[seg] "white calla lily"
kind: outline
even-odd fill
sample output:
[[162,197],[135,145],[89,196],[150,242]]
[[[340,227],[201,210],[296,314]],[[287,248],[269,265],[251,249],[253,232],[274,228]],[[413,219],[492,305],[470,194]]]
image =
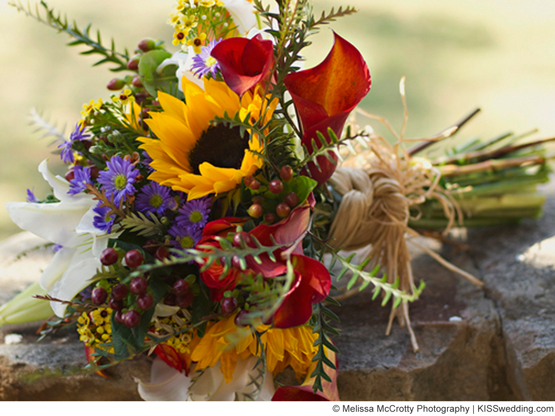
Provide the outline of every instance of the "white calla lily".
[[[7,203],[6,206],[11,219],[21,228],[63,247],[55,255],[41,276],[40,285],[49,295],[58,299],[69,301],[80,291],[90,284],[90,280],[101,265],[100,260],[100,254],[107,246],[109,238],[116,238],[118,234],[107,235],[93,226],[94,208],[97,202],[93,200],[93,196],[81,193],[76,195],[68,194],[69,189],[69,182],[59,176],[55,176],[48,170],[47,159],[39,165],[39,171],[52,188],[56,197],[61,202],[51,203],[37,203],[23,202]],[[52,310],[60,317],[64,316],[66,305],[58,302],[51,302]]]
[[169,65],[177,65],[178,67],[176,74],[179,83],[178,87],[180,91],[183,91],[182,82],[183,77],[185,77],[190,81],[194,83],[204,90],[204,82],[191,71],[193,63],[192,57],[195,55],[194,52],[193,47],[188,47],[187,50],[179,51],[173,54],[171,58],[166,59],[158,66],[157,71],[162,72],[163,68]]
[[[255,387],[251,381],[251,377],[256,377],[256,372],[254,368],[259,358],[252,356],[245,360],[239,359],[231,381],[227,384],[222,374],[219,361],[214,367],[206,368],[200,376],[192,371],[190,376],[186,376],[182,373],[169,366],[158,357],[154,361],[151,370],[151,382],[147,383],[137,380],[139,394],[146,401],[183,401],[187,400],[198,401],[223,401],[244,400],[245,396],[254,392]],[[275,391],[272,374],[267,372],[258,400],[265,401],[270,401]],[[191,382],[193,378],[197,378],[195,382]]]
[[258,23],[253,3],[247,0],[222,0],[226,9],[230,14],[240,33],[243,35],[249,32],[253,28],[258,26]]

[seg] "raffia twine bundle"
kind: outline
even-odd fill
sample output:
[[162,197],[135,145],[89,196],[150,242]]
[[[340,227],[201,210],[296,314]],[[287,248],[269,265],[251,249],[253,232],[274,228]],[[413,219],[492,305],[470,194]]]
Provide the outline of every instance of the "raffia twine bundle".
[[[407,243],[411,243],[419,247],[447,268],[463,276],[476,286],[483,286],[481,282],[471,275],[453,265],[434,252],[413,240],[420,235],[408,226],[412,211],[417,213],[415,219],[420,216],[418,206],[428,199],[435,199],[442,204],[445,216],[450,221],[445,233],[463,216],[455,200],[439,186],[440,172],[423,159],[412,158],[404,148],[404,143],[425,140],[438,140],[454,133],[451,128],[436,137],[425,139],[403,139],[407,116],[403,80],[401,86],[401,93],[405,107],[405,120],[401,134],[397,134],[385,119],[365,113],[369,117],[382,121],[397,138],[397,142],[392,146],[381,136],[373,132],[369,132],[367,149],[348,159],[339,166],[329,182],[342,197],[339,208],[331,225],[328,237],[328,244],[336,249],[352,251],[370,247],[366,258],[371,259],[366,270],[371,270],[376,266],[381,266],[382,273],[386,273],[389,283],[393,283],[399,278],[399,288],[407,293],[413,294],[416,288]],[[390,333],[393,320],[397,318],[402,327],[406,325],[410,333],[413,349],[418,351],[418,345],[410,324],[408,303],[404,302],[397,308],[392,307],[386,334]],[[359,292],[356,287],[337,296],[339,300]]]

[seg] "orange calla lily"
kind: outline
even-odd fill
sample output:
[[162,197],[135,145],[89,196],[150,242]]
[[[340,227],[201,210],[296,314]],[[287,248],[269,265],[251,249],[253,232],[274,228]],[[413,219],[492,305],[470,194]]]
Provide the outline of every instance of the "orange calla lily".
[[[328,128],[332,129],[336,135],[340,136],[344,125],[350,113],[369,91],[371,86],[371,80],[368,68],[360,52],[351,44],[335,33],[335,39],[334,46],[323,62],[314,68],[289,74],[285,78],[284,82],[293,99],[298,114],[300,118],[303,133],[302,144],[306,146],[309,152],[313,152],[312,140],[315,140],[318,148],[322,146],[317,135],[318,131],[330,142]],[[321,184],[327,181],[335,170],[336,165],[328,160],[325,156],[319,156],[317,160],[320,170],[312,161],[308,166],[311,176]],[[336,154],[330,154],[337,161]]]

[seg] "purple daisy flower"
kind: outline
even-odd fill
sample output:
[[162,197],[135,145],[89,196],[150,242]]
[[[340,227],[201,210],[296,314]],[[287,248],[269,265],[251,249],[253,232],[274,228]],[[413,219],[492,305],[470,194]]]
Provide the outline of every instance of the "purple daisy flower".
[[197,199],[186,202],[179,210],[176,219],[178,225],[184,228],[188,228],[198,230],[202,229],[206,225],[210,211],[212,200],[209,196]]
[[137,210],[144,212],[153,212],[160,215],[164,214],[165,210],[169,208],[173,199],[170,193],[170,188],[162,186],[155,182],[153,182],[142,188],[141,192],[137,197],[135,202]]
[[176,249],[186,249],[193,248],[198,242],[202,236],[202,232],[200,229],[194,230],[184,227],[180,226],[176,224],[171,227],[167,232],[176,239],[170,240]]
[[82,140],[87,138],[90,136],[87,134],[85,134],[85,126],[77,123],[74,130],[70,135],[69,140],[59,145],[58,148],[62,148],[60,156],[63,162],[67,164],[68,163],[74,163],[75,161],[72,148],[73,143],[77,140]]
[[38,203],[39,201],[37,197],[35,196],[33,191],[29,189],[27,189],[27,202],[34,203]]
[[139,174],[139,172],[131,162],[118,156],[113,156],[107,163],[108,170],[102,171],[99,174],[98,181],[103,187],[109,197],[113,196],[115,204],[118,204],[127,196],[133,195],[136,190],[133,184],[136,178]]
[[150,165],[153,161],[153,160],[148,154],[146,151],[143,151],[142,154],[144,158],[140,163],[146,168],[149,173],[153,172],[154,170]]
[[97,206],[92,210],[97,214],[93,218],[93,226],[102,231],[109,233],[111,232],[111,229],[114,224],[115,216],[107,214],[112,210],[110,208]]
[[93,183],[91,177],[91,167],[84,167],[80,165],[76,165],[74,168],[74,178],[70,182],[70,189],[67,193],[71,195],[75,195],[87,189],[88,184],[92,185]]
[[211,56],[212,49],[221,41],[221,39],[217,41],[213,39],[208,45],[201,48],[201,52],[193,57],[193,63],[191,67],[191,71],[196,76],[200,78],[209,74],[214,78],[215,78],[219,69],[219,65],[216,59]]

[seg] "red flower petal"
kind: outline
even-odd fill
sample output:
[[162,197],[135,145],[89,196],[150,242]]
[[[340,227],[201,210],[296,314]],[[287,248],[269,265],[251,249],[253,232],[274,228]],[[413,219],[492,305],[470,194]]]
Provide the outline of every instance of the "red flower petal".
[[[232,290],[236,286],[239,275],[238,269],[230,268],[224,275],[225,267],[222,265],[215,261],[208,269],[200,272],[200,277],[203,283],[209,288],[212,301],[219,302],[223,298],[223,294],[228,290]],[[210,236],[204,237],[197,243],[196,249],[207,252],[211,249],[198,247],[204,245],[212,246],[216,248],[220,248],[220,243],[214,238]]]
[[208,222],[204,228],[202,233],[203,237],[214,236],[227,237],[229,232],[236,232],[236,228],[240,225],[244,225],[248,220],[243,218],[233,217],[225,217],[214,221]]
[[331,286],[331,280],[329,272],[325,266],[318,261],[303,255],[292,255],[292,261],[296,276],[296,280],[290,290],[287,294],[283,302],[274,315],[274,326],[277,328],[287,328],[301,325],[307,322],[310,318],[312,314],[312,303],[318,303],[324,300],[329,293]]
[[254,38],[250,39],[236,37],[223,40],[214,47],[210,55],[218,61],[225,82],[234,92],[241,96],[247,91],[257,85],[258,83],[268,81],[271,76],[275,62],[273,51],[273,43],[269,40],[264,40],[260,35]]
[[[349,114],[368,92],[371,85],[371,80],[369,70],[360,53],[354,46],[335,33],[334,47],[323,62],[314,68],[289,74],[285,78],[284,82],[293,99],[302,124],[303,134],[302,143],[312,150],[311,144],[312,140],[316,140],[317,146],[321,146],[316,134],[317,130],[324,135],[329,143],[328,126],[339,136]],[[312,176],[321,184],[331,177],[336,167],[324,157],[320,157],[318,161],[322,168],[322,173]],[[310,173],[315,173],[310,166]]]
[[[292,244],[304,234],[308,228],[310,216],[310,206],[301,206],[293,210],[287,218],[275,224],[271,225],[262,224],[254,228],[249,234],[254,237],[264,246],[273,246],[272,237],[277,244]],[[266,254],[259,256],[261,263],[257,263],[253,258],[247,258],[247,264],[255,273],[259,273],[266,277],[274,277],[282,275],[286,273],[287,267],[285,263],[281,258],[281,253],[286,249],[278,249],[274,253],[277,263],[270,260],[269,256]],[[302,255],[302,247],[299,240],[294,252]]]
[[160,357],[166,364],[180,372],[184,372],[188,377],[190,370],[190,366],[191,362],[190,356],[187,354],[178,353],[174,348],[169,345],[165,344],[160,344],[156,346],[154,351],[158,357]]

